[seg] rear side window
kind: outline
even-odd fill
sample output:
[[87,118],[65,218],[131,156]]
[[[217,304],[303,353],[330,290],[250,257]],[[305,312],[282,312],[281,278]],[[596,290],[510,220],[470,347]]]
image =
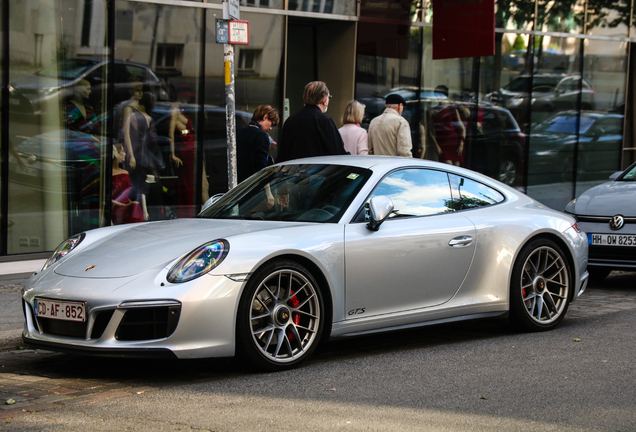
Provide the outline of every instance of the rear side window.
[[451,206],[454,211],[483,207],[498,203],[504,201],[505,197],[501,193],[490,187],[483,184],[467,178],[453,174],[449,174],[449,178],[451,186],[452,198]]

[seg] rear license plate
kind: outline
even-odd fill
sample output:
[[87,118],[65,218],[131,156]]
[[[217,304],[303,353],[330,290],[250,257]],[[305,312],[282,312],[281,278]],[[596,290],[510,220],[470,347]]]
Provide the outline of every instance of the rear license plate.
[[75,302],[58,301],[45,299],[36,299],[34,301],[34,307],[36,316],[41,317],[62,320],[84,322],[86,315],[86,307],[85,303]]
[[636,247],[636,235],[624,235],[602,234],[588,234],[588,243],[591,245],[611,246],[632,247]]
[[9,102],[12,106],[13,105],[19,106],[20,104],[20,100],[17,98],[9,98]]

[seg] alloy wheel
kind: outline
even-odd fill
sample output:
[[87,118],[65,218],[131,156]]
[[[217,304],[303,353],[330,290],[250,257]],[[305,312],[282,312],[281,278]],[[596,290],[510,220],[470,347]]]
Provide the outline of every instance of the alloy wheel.
[[513,185],[516,179],[517,175],[517,171],[515,163],[511,160],[506,160],[501,163],[500,167],[499,176],[499,181],[509,186]]
[[565,261],[558,251],[548,246],[544,246],[535,249],[525,260],[521,276],[521,297],[525,310],[532,321],[542,325],[548,325],[559,319],[566,309],[570,287],[569,275]]
[[320,326],[321,312],[319,296],[313,283],[304,275],[296,270],[288,269],[282,269],[274,272],[262,280],[254,292],[251,301],[249,316],[250,327],[253,341],[260,354],[270,361],[279,364],[289,363],[298,360],[307,353],[316,340]]

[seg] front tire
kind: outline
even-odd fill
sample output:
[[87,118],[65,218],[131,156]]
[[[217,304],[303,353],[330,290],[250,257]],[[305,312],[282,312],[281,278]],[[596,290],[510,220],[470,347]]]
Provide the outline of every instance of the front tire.
[[324,305],[321,292],[316,281],[309,271],[297,262],[289,260],[278,260],[265,265],[251,276],[240,300],[237,318],[237,351],[251,366],[263,371],[281,371],[295,367],[310,356],[318,345],[324,325]]
[[518,257],[513,270],[510,292],[510,306],[511,318],[518,327],[528,331],[541,331],[553,328],[563,319],[568,309],[572,280],[571,272],[565,256],[560,247],[550,240],[546,239],[538,239],[532,241],[524,247]]

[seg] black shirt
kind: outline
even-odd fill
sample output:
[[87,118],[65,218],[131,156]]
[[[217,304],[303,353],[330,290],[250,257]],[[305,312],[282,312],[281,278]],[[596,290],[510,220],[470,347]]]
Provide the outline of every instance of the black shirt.
[[344,148],[344,142],[333,120],[321,111],[317,105],[306,105],[298,112],[288,118],[283,127],[282,137],[278,145],[278,152],[277,161],[282,162],[298,158],[329,155],[341,155],[348,154]]
[[268,165],[269,151],[269,137],[261,128],[254,126],[247,126],[239,131],[237,135],[237,177],[239,183]]

